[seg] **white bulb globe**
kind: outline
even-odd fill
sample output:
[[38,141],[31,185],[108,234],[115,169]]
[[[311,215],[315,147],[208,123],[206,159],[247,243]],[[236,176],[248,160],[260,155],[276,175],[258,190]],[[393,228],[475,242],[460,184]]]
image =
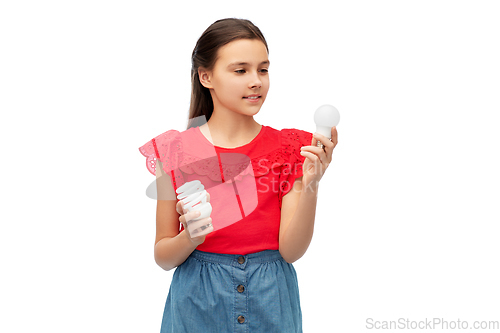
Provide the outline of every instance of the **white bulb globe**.
[[323,135],[329,139],[331,139],[331,128],[338,125],[340,118],[340,114],[338,110],[334,106],[326,104],[319,107],[316,111],[314,115],[314,121],[316,125],[316,132]]

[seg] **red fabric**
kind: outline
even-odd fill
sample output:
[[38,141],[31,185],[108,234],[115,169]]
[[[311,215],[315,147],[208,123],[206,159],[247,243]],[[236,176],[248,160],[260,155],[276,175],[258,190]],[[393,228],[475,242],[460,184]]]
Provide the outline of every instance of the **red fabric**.
[[211,216],[214,231],[207,235],[205,242],[196,248],[201,251],[229,254],[245,254],[268,250],[279,250],[279,232],[282,197],[292,189],[295,179],[302,176],[302,165],[305,159],[300,153],[300,147],[311,145],[312,133],[297,129],[285,129],[279,130],[263,125],[258,135],[246,145],[231,149],[213,146],[196,126],[182,132],[170,130],[152,139],[138,149],[146,159],[146,167],[155,176],[156,157],[161,160],[164,171],[172,176],[172,184],[175,189],[190,181],[200,180],[211,197],[212,212]]

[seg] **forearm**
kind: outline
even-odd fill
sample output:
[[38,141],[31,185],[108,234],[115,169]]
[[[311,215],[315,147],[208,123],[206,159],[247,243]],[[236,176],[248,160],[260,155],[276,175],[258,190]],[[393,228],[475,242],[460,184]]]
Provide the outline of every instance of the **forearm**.
[[154,255],[156,263],[163,269],[168,271],[182,264],[197,247],[189,238],[189,237],[184,230],[176,236],[171,238],[164,238],[159,241],[155,246],[154,251]]
[[300,194],[298,205],[294,214],[282,236],[279,241],[279,250],[285,261],[291,263],[301,258],[306,251],[312,239],[313,234],[316,209],[318,188],[303,188]]

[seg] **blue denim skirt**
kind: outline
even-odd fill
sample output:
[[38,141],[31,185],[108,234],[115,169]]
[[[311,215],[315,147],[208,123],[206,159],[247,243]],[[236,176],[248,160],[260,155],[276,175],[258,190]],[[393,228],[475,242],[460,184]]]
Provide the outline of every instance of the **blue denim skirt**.
[[302,332],[302,319],[297,278],[294,267],[283,259],[278,250],[270,250],[244,255],[217,254],[195,250],[174,272],[162,319],[161,333],[211,333],[240,332],[275,333],[284,332],[289,333]]

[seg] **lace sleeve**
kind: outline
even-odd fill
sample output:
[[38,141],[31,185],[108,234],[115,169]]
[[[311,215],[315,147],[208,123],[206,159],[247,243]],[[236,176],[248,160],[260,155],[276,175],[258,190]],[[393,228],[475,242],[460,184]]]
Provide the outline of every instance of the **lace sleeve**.
[[301,177],[303,174],[302,165],[305,160],[305,156],[300,155],[300,148],[303,146],[310,146],[313,135],[311,132],[295,129],[283,129],[281,132],[282,149],[286,162],[283,166],[280,175],[280,189],[279,194],[280,208],[281,206],[282,198],[292,189],[295,179]]
[[156,159],[158,159],[162,162],[163,170],[167,173],[176,168],[175,167],[182,158],[182,143],[179,137],[179,132],[176,130],[170,130],[157,136],[138,148],[140,152],[146,159],[146,166],[151,174],[156,175]]

